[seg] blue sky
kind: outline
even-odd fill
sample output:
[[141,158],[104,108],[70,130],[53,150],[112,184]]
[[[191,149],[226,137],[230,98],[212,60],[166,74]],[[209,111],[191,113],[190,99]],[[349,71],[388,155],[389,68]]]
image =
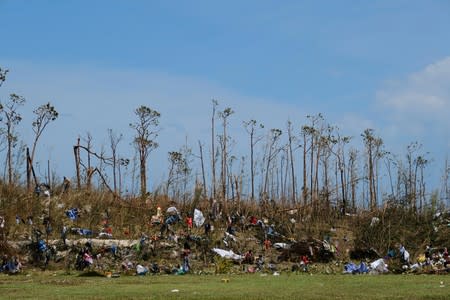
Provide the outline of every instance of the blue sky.
[[51,159],[58,173],[70,173],[73,167],[71,148],[79,134],[91,132],[98,145],[106,144],[108,127],[124,134],[123,151],[127,151],[132,137],[128,124],[133,121],[133,110],[142,103],[161,112],[160,148],[151,157],[156,174],[163,174],[167,151],[178,149],[187,140],[194,148],[199,139],[208,143],[211,98],[217,99],[222,108],[229,106],[237,112],[231,118],[231,133],[237,141],[236,152],[246,139],[241,121],[255,118],[269,127],[284,128],[288,118],[298,127],[305,123],[305,115],[322,112],[330,123],[338,125],[345,134],[354,136],[356,141],[365,128],[374,128],[385,141],[388,149],[399,153],[409,142],[420,141],[434,160],[431,176],[440,176],[443,162],[450,149],[450,42],[448,30],[450,26],[450,1],[444,1],[159,1],[40,1],[0,0],[0,17],[3,23],[0,44],[0,66],[10,69],[8,80],[0,90],[1,100],[12,91],[27,98],[21,132],[27,143],[31,137],[30,122],[32,108],[51,100],[62,116],[47,130],[37,155],[44,161]]

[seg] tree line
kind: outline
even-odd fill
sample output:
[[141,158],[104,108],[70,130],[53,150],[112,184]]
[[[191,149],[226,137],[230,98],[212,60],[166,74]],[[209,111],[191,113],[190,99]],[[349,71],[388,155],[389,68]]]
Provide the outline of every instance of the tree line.
[[[333,209],[343,214],[356,212],[358,208],[373,210],[388,204],[400,205],[414,212],[421,212],[428,206],[447,205],[450,198],[449,180],[450,168],[447,160],[443,163],[442,186],[439,190],[428,190],[426,175],[431,159],[420,143],[415,141],[406,146],[406,155],[396,155],[388,150],[383,140],[374,129],[366,128],[357,137],[345,135],[337,126],[329,123],[321,113],[305,116],[303,125],[295,127],[289,119],[283,128],[266,128],[263,123],[253,119],[242,121],[242,129],[247,135],[246,153],[239,157],[234,150],[235,142],[229,131],[230,122],[236,122],[233,118],[234,110],[229,107],[221,108],[217,100],[211,100],[210,141],[199,141],[195,150],[187,143],[167,153],[167,176],[153,191],[148,191],[149,157],[158,146],[161,113],[145,104],[134,109],[135,118],[128,124],[134,133],[132,142],[135,152],[134,157],[124,157],[118,150],[118,146],[124,139],[123,135],[108,129],[109,147],[94,148],[91,135],[76,139],[73,148],[75,167],[73,178],[77,190],[92,190],[94,179],[99,190],[106,190],[118,198],[124,197],[124,185],[139,186],[139,196],[146,200],[156,195],[164,195],[176,201],[191,199],[197,191],[204,199],[217,200],[225,207],[246,201],[268,207],[274,201],[290,207],[309,207],[315,210]],[[40,139],[47,127],[59,118],[59,113],[50,102],[42,104],[33,110],[34,118],[30,127],[33,133],[31,145],[22,142],[16,128],[22,120],[21,112],[26,102],[24,97],[11,93],[7,99],[0,99],[0,151],[5,157],[4,171],[1,179],[3,184],[11,187],[19,185],[25,172],[26,188],[30,192],[41,183],[34,172],[35,159]],[[8,70],[0,69],[0,88],[7,78]],[[44,180],[51,186],[51,174]],[[131,177],[131,183],[124,183],[124,177]]]

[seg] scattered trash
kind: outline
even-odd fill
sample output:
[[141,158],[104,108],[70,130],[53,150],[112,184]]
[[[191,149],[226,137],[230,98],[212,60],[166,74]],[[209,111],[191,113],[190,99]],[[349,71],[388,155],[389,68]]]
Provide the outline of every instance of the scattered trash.
[[375,261],[370,264],[370,273],[373,274],[377,274],[386,273],[390,270],[388,270],[388,266],[385,262],[383,258],[381,258]]
[[105,232],[100,232],[98,236],[98,238],[103,238],[112,239],[113,237],[111,233]]
[[217,248],[213,248],[212,251],[213,251],[219,255],[224,258],[231,259],[237,261],[238,261],[244,258],[244,256],[236,254],[231,250],[225,250]]
[[401,245],[399,251],[402,259],[404,263],[409,264],[410,255],[408,251],[407,251],[403,245]]
[[362,274],[370,272],[367,266],[364,262],[362,262],[358,265],[353,264],[355,263],[350,262],[344,266],[344,273],[347,274]]
[[71,228],[71,233],[74,234],[82,235],[87,236],[92,236],[93,234],[92,230],[79,228]]
[[374,227],[376,225],[380,222],[380,219],[377,217],[373,217],[371,220],[370,227]]
[[289,249],[290,247],[290,245],[286,243],[277,243],[273,244],[274,248],[277,249]]
[[148,268],[145,267],[139,264],[136,267],[136,274],[139,275],[145,275],[149,272]]
[[205,218],[200,210],[196,209],[194,209],[194,222],[196,226],[196,227],[200,227],[204,224],[205,220]]
[[174,289],[170,291],[173,293],[177,293],[180,291],[178,289]]
[[67,210],[65,213],[67,217],[71,220],[76,220],[78,218],[79,214],[78,208],[74,208]]
[[169,207],[166,211],[167,213],[171,215],[175,215],[178,214],[178,211],[176,207],[173,206]]

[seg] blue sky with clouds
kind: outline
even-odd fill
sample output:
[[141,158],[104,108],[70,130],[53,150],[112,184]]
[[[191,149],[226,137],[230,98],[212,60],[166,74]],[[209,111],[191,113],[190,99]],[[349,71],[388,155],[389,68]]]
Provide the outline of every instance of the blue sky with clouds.
[[[236,140],[235,152],[245,143],[246,134],[242,127],[242,120],[257,119],[269,128],[276,127],[284,129],[289,118],[297,128],[306,122],[304,116],[321,112],[330,123],[338,125],[345,134],[354,136],[358,142],[364,128],[373,128],[384,139],[389,150],[400,152],[410,142],[419,140],[434,159],[432,173],[441,172],[443,162],[450,149],[450,17],[450,1],[423,1],[249,1],[49,1],[0,0],[0,16],[2,23],[0,54],[0,66],[10,69],[8,80],[0,89],[2,100],[10,91],[22,95],[27,99],[21,132],[27,143],[31,138],[31,109],[50,100],[62,115],[48,130],[43,138],[38,155],[44,161],[51,159],[59,173],[69,173],[72,169],[71,149],[78,135],[91,132],[98,145],[106,144],[108,127],[124,134],[123,151],[127,152],[133,135],[127,124],[134,120],[133,110],[143,103],[161,112],[160,148],[152,154],[151,163],[162,175],[167,151],[178,149],[187,140],[195,148],[199,139],[208,144],[211,98],[218,99],[221,108],[229,106],[236,112],[230,119],[231,133]],[[158,183],[157,176],[153,174],[152,183]]]

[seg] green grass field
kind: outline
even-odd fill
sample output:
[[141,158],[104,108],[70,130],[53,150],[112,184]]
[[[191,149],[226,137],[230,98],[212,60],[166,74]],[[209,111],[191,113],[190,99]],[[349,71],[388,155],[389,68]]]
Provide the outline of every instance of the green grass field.
[[0,299],[141,299],[295,299],[450,299],[450,276],[424,275],[382,275],[378,276],[364,275],[309,275],[283,274],[279,276],[255,274],[249,275],[227,275],[139,276],[124,276],[117,278],[95,277],[82,277],[75,274],[70,275],[49,272],[41,273],[36,272],[11,276],[0,274]]

